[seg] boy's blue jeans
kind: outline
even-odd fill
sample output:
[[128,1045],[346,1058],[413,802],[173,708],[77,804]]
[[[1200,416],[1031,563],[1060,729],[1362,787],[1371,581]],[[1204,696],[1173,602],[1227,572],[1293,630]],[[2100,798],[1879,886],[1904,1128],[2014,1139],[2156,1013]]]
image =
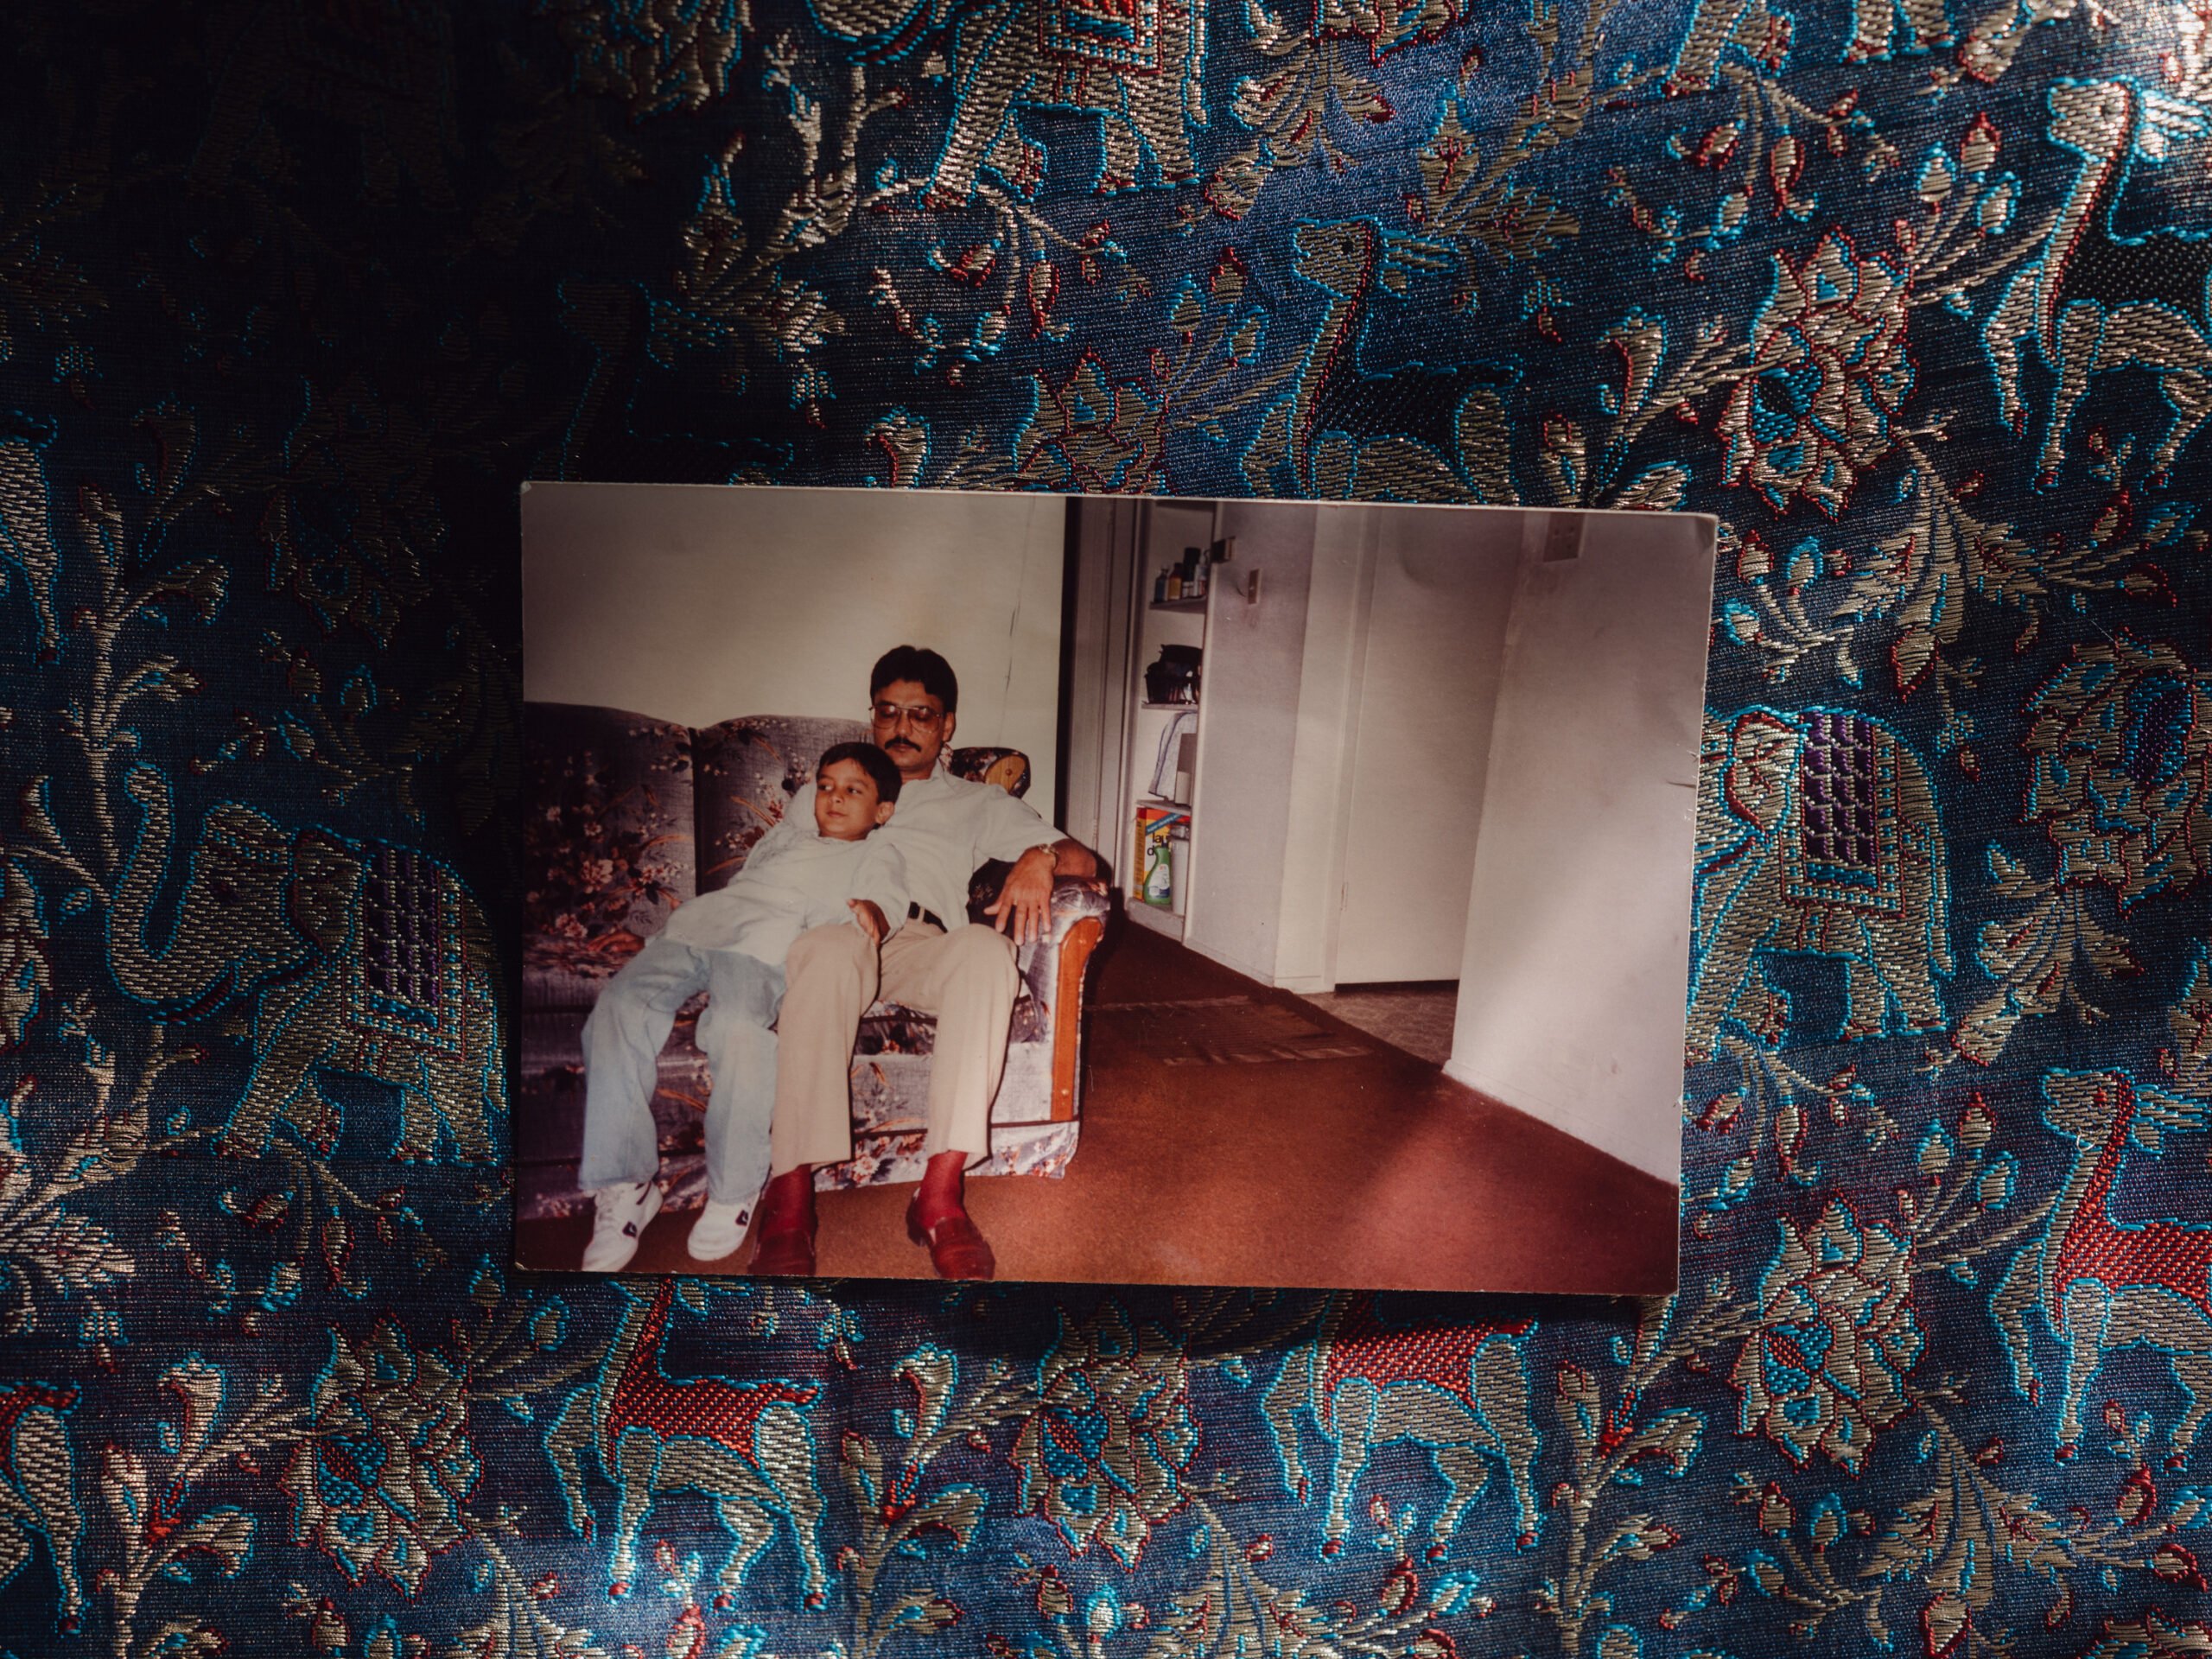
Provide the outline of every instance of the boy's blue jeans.
[[705,1157],[710,1198],[750,1206],[767,1178],[775,1090],[777,1039],[772,1030],[785,993],[785,970],[734,950],[703,950],[655,936],[606,984],[582,1031],[586,1085],[585,1122],[577,1185],[583,1190],[652,1179],[659,1170],[658,1139],[652,1103],[658,1084],[658,1061],[682,1003],[702,989],[710,999],[698,1022],[696,1039],[710,1066],[712,1083],[705,1118]]

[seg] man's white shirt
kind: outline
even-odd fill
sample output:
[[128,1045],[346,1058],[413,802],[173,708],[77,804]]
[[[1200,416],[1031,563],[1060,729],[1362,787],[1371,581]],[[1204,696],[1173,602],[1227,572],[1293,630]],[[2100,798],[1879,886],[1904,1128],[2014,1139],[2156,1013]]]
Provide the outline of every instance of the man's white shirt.
[[1064,836],[1033,809],[995,784],[969,781],[940,766],[927,780],[903,782],[892,818],[872,839],[887,840],[903,857],[905,884],[911,899],[935,914],[949,931],[968,924],[969,883],[977,868],[992,859],[1012,861],[1033,848],[1049,846]]
[[810,794],[791,801],[782,819],[760,838],[728,885],[684,902],[670,915],[662,936],[698,950],[734,950],[772,965],[782,966],[797,936],[811,928],[842,921],[857,924],[846,901],[859,898],[875,903],[895,931],[910,904],[902,849],[887,840],[882,827],[856,842],[823,837],[815,824]]

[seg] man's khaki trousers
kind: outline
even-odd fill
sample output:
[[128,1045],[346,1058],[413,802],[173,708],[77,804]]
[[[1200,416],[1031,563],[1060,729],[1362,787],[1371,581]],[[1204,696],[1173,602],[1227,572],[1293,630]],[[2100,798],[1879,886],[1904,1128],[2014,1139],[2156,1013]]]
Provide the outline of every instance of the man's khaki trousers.
[[971,1165],[988,1152],[989,1110],[1003,1071],[1010,1020],[1020,983],[1013,941],[989,926],[970,924],[947,934],[924,922],[911,919],[883,942],[880,952],[858,927],[842,923],[810,930],[793,942],[785,962],[786,988],[779,1018],[775,1108],[771,1136],[772,1175],[801,1166],[843,1162],[852,1157],[850,1072],[859,1017],[878,996],[936,1017],[924,1156],[950,1149],[965,1152]]

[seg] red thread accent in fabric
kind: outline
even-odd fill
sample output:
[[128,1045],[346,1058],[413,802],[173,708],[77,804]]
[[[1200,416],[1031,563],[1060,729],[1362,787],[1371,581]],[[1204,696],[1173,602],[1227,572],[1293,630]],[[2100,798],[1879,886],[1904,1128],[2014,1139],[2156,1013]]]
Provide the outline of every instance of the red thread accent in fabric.
[[1372,1294],[1362,1294],[1348,1308],[1329,1343],[1322,1364],[1321,1391],[1326,1403],[1327,1427],[1333,1430],[1333,1403],[1338,1385],[1353,1376],[1366,1379],[1379,1390],[1394,1384],[1428,1382],[1474,1406],[1471,1393],[1470,1366],[1478,1347],[1491,1336],[1523,1336],[1534,1321],[1478,1321],[1461,1325],[1395,1329],[1382,1325],[1375,1314]]
[[75,1405],[79,1390],[72,1385],[57,1388],[27,1382],[0,1394],[0,1447],[10,1445],[16,1423],[26,1412],[35,1409],[67,1410]]
[[2192,1301],[2212,1318],[2212,1290],[2208,1290],[2208,1276],[2212,1274],[2212,1226],[2185,1224],[2162,1218],[2120,1224],[2111,1218],[2107,1202],[2124,1152],[2137,1102],[2133,1086],[2122,1081],[2125,1096],[2099,1156],[2098,1163],[2061,1241],[2050,1287],[2051,1304],[2048,1310],[2053,1330],[2064,1332],[2063,1306],[2069,1286],[2079,1280],[2090,1279],[2107,1287],[2146,1287],[2167,1290]]
[[690,1438],[716,1441],[748,1462],[757,1462],[753,1443],[754,1428],[763,1413],[776,1403],[810,1403],[819,1390],[773,1381],[737,1386],[717,1377],[670,1379],[660,1364],[661,1342],[673,1287],[664,1281],[639,1325],[637,1338],[610,1400],[603,1430],[603,1445],[612,1448],[629,1427],[644,1427],[658,1439]]

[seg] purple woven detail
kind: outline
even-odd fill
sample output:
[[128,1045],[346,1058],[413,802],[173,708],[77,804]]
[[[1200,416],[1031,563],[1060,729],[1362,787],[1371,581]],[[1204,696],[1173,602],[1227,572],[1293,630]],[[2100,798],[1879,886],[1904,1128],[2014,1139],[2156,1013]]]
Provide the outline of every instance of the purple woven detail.
[[386,847],[374,854],[365,878],[361,903],[361,944],[365,960],[365,983],[370,992],[381,999],[438,1014],[448,1001],[442,985],[449,944],[441,912],[441,880],[435,867],[413,851]]
[[1808,857],[1829,865],[1872,871],[1879,858],[1875,836],[1875,754],[1872,727],[1856,715],[1816,712],[1810,717],[1802,761],[1804,791],[1804,843]]
[[1895,739],[1885,728],[1854,713],[1816,709],[1802,716],[1803,735],[1796,773],[1797,816],[1787,856],[1786,891],[1793,900],[1891,911],[1902,901],[1898,883]]

